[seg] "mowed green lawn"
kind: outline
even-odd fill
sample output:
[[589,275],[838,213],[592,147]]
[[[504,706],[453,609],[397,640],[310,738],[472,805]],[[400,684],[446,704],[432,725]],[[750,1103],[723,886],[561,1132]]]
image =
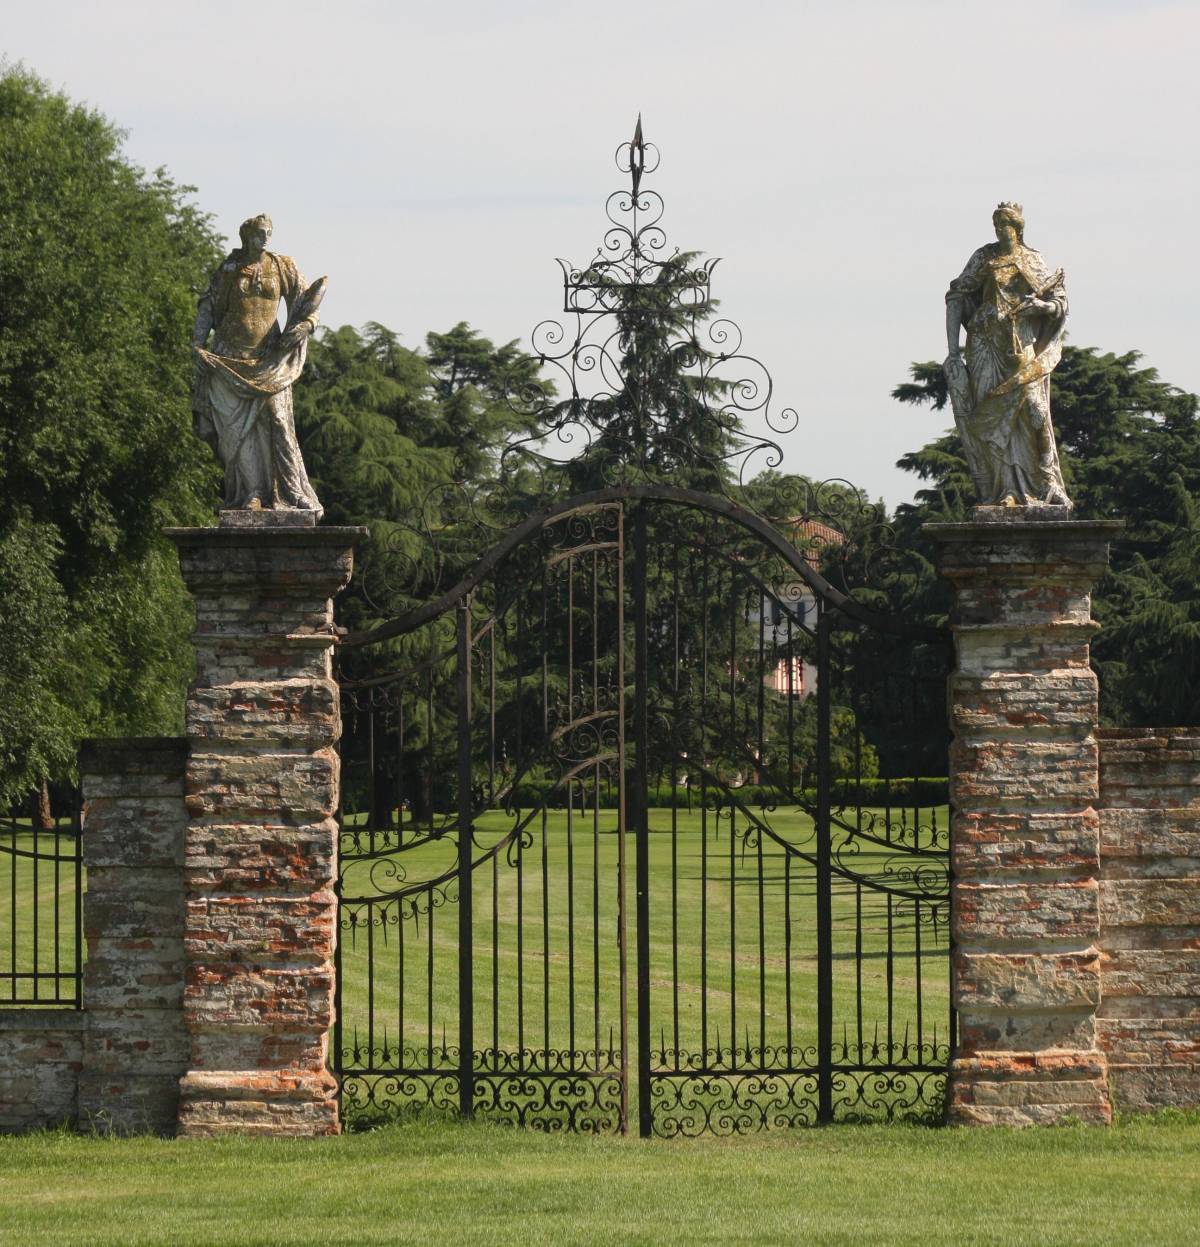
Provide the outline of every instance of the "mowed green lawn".
[[506,1245],[627,1244],[983,1245],[1021,1247],[1134,1244],[1174,1247],[1196,1243],[1200,1214],[1200,1115],[1098,1128],[1074,1127],[1023,1131],[857,1127],[778,1133],[732,1142],[709,1139],[685,1144],[542,1134],[469,1124],[419,1123],[321,1141],[98,1139],[57,1134],[0,1140],[0,1241],[26,1247],[54,1244],[203,1245],[433,1243]]
[[[707,1052],[709,1066],[753,1068],[815,1065],[817,1038],[817,892],[813,867],[766,837],[746,837],[744,823],[683,810],[654,809],[650,815],[649,900],[651,1038],[654,1068],[686,1067]],[[544,1052],[575,1052],[575,1065],[606,1069],[619,1059],[621,959],[618,938],[618,841],[615,812],[552,813],[534,818],[524,847],[485,860],[472,876],[475,1049],[503,1053],[498,1064],[524,1049],[528,1066],[545,1065]],[[903,898],[836,876],[832,895],[834,1055],[843,1064],[935,1064],[945,1058],[949,1019],[947,907]],[[342,932],[342,1045],[347,1068],[372,1064],[375,1068],[447,1066],[458,1043],[458,906],[453,887],[449,895],[392,901],[344,906]],[[453,866],[455,848],[449,840],[347,867],[346,897],[382,896]],[[903,871],[913,859],[863,843],[845,861],[866,880],[911,891]],[[632,1065],[636,1066],[635,843],[626,838],[628,1036]],[[783,839],[813,853],[812,825],[807,815],[795,809],[770,812],[770,825]],[[502,814],[491,812],[478,821],[477,836],[486,850],[510,824]],[[944,890],[943,859],[923,859]],[[945,825],[946,809],[922,812]]]

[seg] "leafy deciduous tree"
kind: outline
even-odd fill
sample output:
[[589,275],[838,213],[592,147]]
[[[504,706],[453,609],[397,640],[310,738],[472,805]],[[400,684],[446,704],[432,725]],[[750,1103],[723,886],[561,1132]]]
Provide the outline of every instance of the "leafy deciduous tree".
[[121,135],[105,118],[68,100],[19,67],[0,70],[0,497],[0,753],[0,797],[10,798],[70,770],[79,738],[90,734],[150,734],[178,728],[190,662],[190,609],[173,553],[160,534],[166,524],[200,522],[211,510],[217,477],[208,452],[190,435],[190,330],[196,296],[221,253],[209,221],[161,168],[150,176],[124,159]]

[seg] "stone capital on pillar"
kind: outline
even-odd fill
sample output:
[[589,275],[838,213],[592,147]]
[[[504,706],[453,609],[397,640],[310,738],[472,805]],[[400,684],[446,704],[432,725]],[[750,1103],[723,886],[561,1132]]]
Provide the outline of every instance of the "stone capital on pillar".
[[973,522],[926,524],[924,532],[939,548],[938,570],[955,594],[951,620],[958,658],[948,691],[951,726],[953,989],[960,1038],[951,1065],[946,1114],[954,1123],[1019,1125],[1071,1119],[1106,1123],[1111,1117],[1105,1060],[1097,1045],[1095,1014],[1100,1001],[1097,680],[1090,666],[1091,590],[1107,566],[1109,542],[1120,522],[1070,520],[1065,508],[976,508]]
[[277,514],[259,522],[167,531],[178,547],[183,577],[196,602],[196,677],[186,705],[185,959],[184,1018],[191,1042],[190,1065],[180,1084],[179,1133],[191,1135],[242,1133],[305,1135],[336,1133],[340,1129],[335,1081],[327,1068],[327,1044],[333,1017],[337,836],[339,701],[330,661],[335,640],[332,597],[350,581],[353,547],[367,529],[279,524]]

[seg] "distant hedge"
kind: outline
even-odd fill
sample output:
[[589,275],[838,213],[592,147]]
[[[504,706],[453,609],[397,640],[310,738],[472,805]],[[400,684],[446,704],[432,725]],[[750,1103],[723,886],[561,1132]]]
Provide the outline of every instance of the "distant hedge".
[[[833,800],[835,804],[861,803],[873,807],[916,805],[922,807],[946,804],[948,800],[948,781],[945,777],[921,778],[866,779],[859,781],[837,779],[833,780]],[[567,803],[565,790],[554,790],[554,782],[549,780],[526,780],[517,786],[510,804],[519,808],[536,807],[545,800],[549,809],[565,809]],[[699,787],[651,786],[648,793],[650,807],[655,808],[700,808],[701,794]],[[790,797],[773,788],[753,785],[747,785],[733,790],[737,799],[747,806],[791,804]],[[617,807],[617,791],[615,787],[600,789],[599,805],[603,810]],[[801,792],[803,802],[815,805],[818,796],[814,787]],[[589,787],[583,795],[583,805],[589,809],[594,802]],[[578,809],[580,803],[580,786],[573,787],[573,802]]]

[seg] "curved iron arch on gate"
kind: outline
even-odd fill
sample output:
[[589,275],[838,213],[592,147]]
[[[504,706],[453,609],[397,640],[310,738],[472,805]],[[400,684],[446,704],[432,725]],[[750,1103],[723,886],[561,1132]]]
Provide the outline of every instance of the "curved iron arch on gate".
[[[338,648],[344,719],[337,1011],[332,1060],[349,1116],[440,1109],[551,1129],[618,1130],[670,1136],[860,1119],[936,1118],[951,1048],[944,691],[949,654],[947,633],[872,607],[861,559],[865,524],[836,526],[817,506],[776,523],[745,505],[740,491],[688,488],[655,478],[644,427],[614,415],[614,390],[581,397],[578,373],[588,358],[583,327],[556,359],[570,361],[570,398],[518,396],[545,407],[544,433],[591,425],[599,433],[563,471],[539,467],[536,506],[502,533],[472,505],[489,547],[446,589],[426,574],[424,594],[378,625],[344,635]],[[655,278],[660,231],[653,213],[581,271],[564,266],[565,308],[589,323],[613,314],[617,291]],[[640,125],[625,153],[635,223],[647,161]],[[706,303],[712,265],[695,268],[683,285]],[[592,455],[602,487],[576,489]],[[775,444],[750,437],[742,448],[747,459]],[[686,349],[703,372],[694,324]],[[538,453],[521,443],[512,452],[525,466]],[[610,346],[590,358],[603,373]],[[404,637],[405,661],[386,658]],[[718,350],[712,368],[739,357]],[[841,585],[824,573],[841,563]]]

